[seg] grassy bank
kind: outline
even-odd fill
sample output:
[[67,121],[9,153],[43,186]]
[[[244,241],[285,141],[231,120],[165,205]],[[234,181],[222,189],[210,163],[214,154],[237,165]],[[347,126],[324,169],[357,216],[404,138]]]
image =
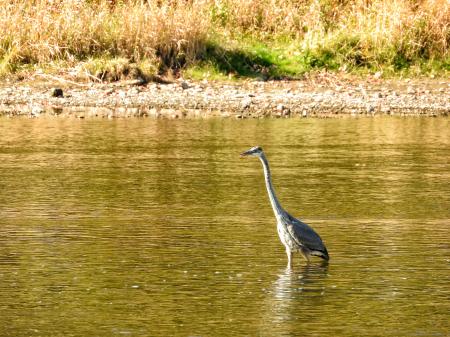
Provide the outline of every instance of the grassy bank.
[[154,0],[143,1],[69,0],[0,0],[0,77],[12,75],[23,76],[35,73],[53,73],[96,81],[138,77],[153,78],[158,75],[175,76],[182,72],[184,76],[199,78],[259,77],[268,78],[296,78],[313,69],[322,69],[360,73],[380,71],[387,75],[403,74],[414,75],[429,74],[444,76],[450,72],[450,58],[448,48],[450,41],[450,7],[447,0],[402,1],[396,0],[309,0],[301,1],[285,0],[188,0],[184,1]]

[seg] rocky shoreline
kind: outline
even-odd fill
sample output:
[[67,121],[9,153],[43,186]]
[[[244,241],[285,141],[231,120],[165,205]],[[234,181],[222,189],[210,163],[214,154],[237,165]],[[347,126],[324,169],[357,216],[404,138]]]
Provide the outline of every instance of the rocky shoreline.
[[199,118],[216,117],[253,118],[272,117],[276,118],[366,116],[388,115],[401,116],[448,116],[450,112],[450,82],[441,79],[403,80],[384,80],[374,77],[362,80],[339,79],[330,76],[299,81],[249,81],[230,83],[203,81],[193,82],[180,79],[167,84],[155,83],[142,83],[137,81],[102,84],[61,81],[28,84],[18,82],[0,84],[0,116],[12,117],[17,116],[37,117],[48,116],[61,116],[79,118],[116,118],[139,117],[170,118]]

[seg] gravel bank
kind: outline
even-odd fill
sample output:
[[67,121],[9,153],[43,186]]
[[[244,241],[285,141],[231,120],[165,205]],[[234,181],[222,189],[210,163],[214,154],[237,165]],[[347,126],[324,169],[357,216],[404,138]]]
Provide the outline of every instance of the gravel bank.
[[277,117],[281,118],[310,117],[368,116],[381,115],[447,116],[450,112],[450,82],[442,80],[405,80],[389,81],[373,78],[362,81],[323,78],[306,81],[251,81],[240,83],[191,82],[181,80],[168,84],[149,83],[142,85],[130,82],[106,84],[79,84],[63,82],[22,84],[18,83],[4,83],[0,85],[0,115],[9,117],[18,116],[38,117],[45,115],[87,118],[161,117],[166,118],[224,117],[245,118]]

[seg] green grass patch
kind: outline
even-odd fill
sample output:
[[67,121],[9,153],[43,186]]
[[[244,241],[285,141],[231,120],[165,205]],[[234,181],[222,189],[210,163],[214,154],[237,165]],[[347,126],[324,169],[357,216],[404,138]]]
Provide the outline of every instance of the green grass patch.
[[[225,43],[210,42],[194,64],[186,66],[183,72],[183,76],[193,79],[228,80],[237,80],[245,78],[249,78],[266,80],[271,79],[299,79],[307,72],[325,69],[332,71],[344,71],[357,75],[363,75],[380,71],[387,77],[398,76],[421,76],[425,75],[442,76],[449,73],[449,58],[442,60],[429,60],[421,57],[411,58],[404,53],[401,48],[393,48],[388,46],[384,49],[377,50],[371,45],[357,36],[341,36],[326,40],[314,48],[302,49],[302,42],[284,37],[265,41],[259,40],[253,40],[248,37],[239,37]],[[226,49],[223,45],[229,45]]]
[[195,64],[191,66],[187,66],[183,74],[187,77],[198,79],[204,78],[215,79],[232,79],[249,78],[266,80],[269,79],[295,79],[301,77],[310,67],[305,68],[304,64],[298,61],[300,54],[295,46],[299,44],[295,41],[287,42],[283,40],[281,41],[254,41],[249,38],[243,37],[238,40],[228,41],[225,45],[230,46],[226,48],[216,42],[209,42]]

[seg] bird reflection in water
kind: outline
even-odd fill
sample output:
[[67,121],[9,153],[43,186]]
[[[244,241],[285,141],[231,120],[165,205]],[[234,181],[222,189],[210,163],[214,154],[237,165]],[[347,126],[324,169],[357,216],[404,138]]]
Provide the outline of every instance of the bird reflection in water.
[[274,282],[273,291],[274,297],[278,299],[287,299],[294,298],[303,293],[314,294],[319,296],[323,295],[325,288],[323,281],[326,277],[328,273],[328,262],[317,264],[313,264],[309,263],[305,265],[302,265],[295,269],[286,268],[278,275],[278,279]]
[[294,269],[288,267],[280,271],[277,278],[268,292],[265,302],[265,308],[260,327],[261,335],[267,336],[272,335],[289,335],[296,332],[294,327],[298,327],[298,321],[304,319],[311,318],[310,314],[312,310],[316,310],[320,311],[320,306],[324,299],[326,294],[326,289],[325,280],[328,275],[328,264],[326,261],[318,264],[309,263],[305,265],[301,265]]

